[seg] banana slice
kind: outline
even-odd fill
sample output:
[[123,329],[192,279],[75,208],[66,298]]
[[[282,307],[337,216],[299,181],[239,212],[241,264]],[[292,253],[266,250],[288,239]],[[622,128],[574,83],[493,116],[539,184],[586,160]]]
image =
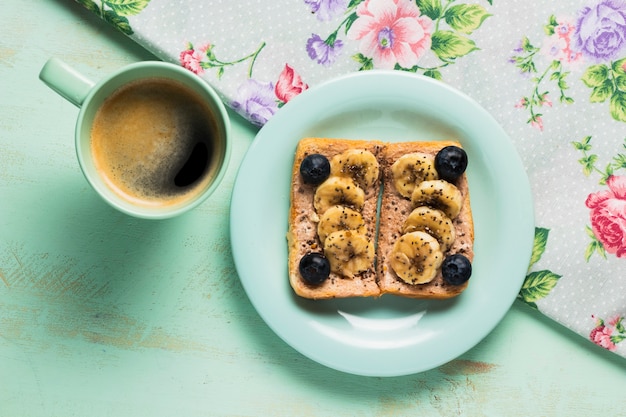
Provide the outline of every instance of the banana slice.
[[424,153],[416,152],[404,155],[394,162],[391,168],[393,175],[395,188],[401,195],[410,199],[417,184],[423,181],[431,180],[435,180],[439,178],[434,165],[434,157]]
[[429,181],[424,181],[417,185],[411,197],[414,207],[425,206],[438,209],[444,212],[450,219],[454,219],[460,212],[463,202],[462,194],[456,186],[444,180],[431,180]]
[[331,175],[343,177],[351,177],[359,186],[365,190],[369,189],[379,179],[379,164],[376,158],[370,151],[359,149],[351,149],[336,155],[330,160],[331,171]]
[[331,176],[317,187],[314,197],[314,206],[317,213],[321,214],[331,207],[337,205],[347,206],[356,210],[361,210],[365,200],[365,192],[350,178]]
[[403,229],[403,233],[408,233],[416,231],[421,231],[429,234],[435,238],[440,245],[441,251],[445,253],[450,247],[456,239],[456,232],[452,222],[448,216],[443,211],[424,206],[420,206],[413,210],[404,222]]
[[367,231],[367,229],[361,213],[344,206],[337,205],[330,208],[323,213],[318,224],[318,235],[323,245],[327,236],[331,233],[344,230],[353,230],[360,234],[364,235]]
[[351,230],[345,231],[338,231],[331,233],[326,237],[324,245],[324,253],[330,264],[331,271],[346,277],[350,278],[373,267],[373,262],[375,254],[374,248],[374,244],[367,239],[364,235]]
[[390,257],[390,266],[398,276],[404,281],[410,284],[423,284],[432,281],[435,277],[443,261],[444,257],[439,244],[435,238],[424,232],[416,231],[401,236],[394,244]]

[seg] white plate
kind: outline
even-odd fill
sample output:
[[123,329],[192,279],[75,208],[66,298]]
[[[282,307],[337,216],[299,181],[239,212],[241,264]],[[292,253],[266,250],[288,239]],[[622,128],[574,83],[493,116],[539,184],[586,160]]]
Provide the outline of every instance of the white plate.
[[[306,91],[292,100],[261,129],[242,162],[232,194],[230,226],[232,249],[237,270],[248,297],[262,318],[279,337],[304,355],[326,366],[349,373],[372,376],[397,376],[429,370],[456,358],[474,346],[494,328],[511,306],[521,286],[528,267],[534,235],[533,205],[527,176],[511,141],[492,117],[473,100],[438,81],[408,73],[389,71],[368,71],[336,79]],[[372,298],[314,301],[300,298],[294,294],[288,282],[287,263],[287,240],[290,177],[297,141],[306,136],[333,137],[395,141],[456,139],[462,143],[469,156],[468,177],[475,227],[475,256],[470,286],[460,296],[450,300],[415,300],[385,295],[378,299]]]

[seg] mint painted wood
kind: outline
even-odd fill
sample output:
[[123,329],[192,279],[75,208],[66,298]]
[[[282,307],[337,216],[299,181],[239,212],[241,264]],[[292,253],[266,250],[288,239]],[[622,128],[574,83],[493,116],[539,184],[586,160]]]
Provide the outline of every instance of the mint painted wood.
[[229,198],[238,165],[257,131],[233,113],[233,153],[230,167],[220,188],[209,201],[181,218],[158,222],[134,219],[113,210],[100,200],[82,177],[74,154],[73,131],[78,109],[42,84],[37,74],[49,56],[58,56],[95,80],[128,63],[155,58],[69,0],[7,0],[0,16],[0,301],[0,416],[337,416],[575,416],[626,415],[623,400],[626,384],[626,363],[517,302],[494,332],[462,357],[427,373],[397,378],[366,378],[343,374],[314,363],[286,345],[265,325],[248,301],[235,273],[228,237]]

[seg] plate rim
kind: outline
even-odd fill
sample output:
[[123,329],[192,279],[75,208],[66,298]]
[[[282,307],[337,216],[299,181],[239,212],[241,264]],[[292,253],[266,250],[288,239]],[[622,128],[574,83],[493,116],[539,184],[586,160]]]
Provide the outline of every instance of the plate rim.
[[[488,121],[497,135],[506,139],[504,145],[509,151],[508,157],[514,160],[517,171],[517,180],[522,181],[524,190],[518,196],[525,204],[526,231],[523,260],[530,261],[534,234],[534,203],[528,176],[514,143],[494,118],[486,110],[470,97],[447,84],[424,76],[396,71],[380,70],[364,71],[337,77],[313,87],[291,100],[258,131],[253,141],[244,156],[238,169],[231,195],[230,222],[231,248],[238,276],[250,302],[266,324],[280,339],[300,353],[312,360],[330,368],[351,374],[367,376],[397,376],[413,374],[433,369],[463,354],[475,346],[497,326],[513,304],[524,280],[525,274],[520,274],[514,289],[497,314],[493,315],[489,325],[484,327],[479,337],[475,338],[465,348],[449,357],[435,362],[426,367],[409,366],[404,370],[393,370],[388,372],[378,369],[374,370],[337,363],[302,347],[289,336],[285,330],[279,327],[265,308],[262,301],[257,299],[247,279],[242,273],[242,261],[238,248],[237,223],[234,214],[238,209],[238,194],[240,190],[244,168],[257,151],[268,139],[264,139],[275,129],[307,105],[307,101],[314,100],[327,90],[341,89],[350,84],[370,81],[374,84],[379,81],[388,79],[420,84],[452,95],[481,115],[484,121]],[[285,144],[292,143],[294,150],[300,137],[292,140],[286,140]],[[285,239],[285,251],[288,246]],[[287,226],[285,222],[285,234]],[[288,279],[286,273],[284,278]]]

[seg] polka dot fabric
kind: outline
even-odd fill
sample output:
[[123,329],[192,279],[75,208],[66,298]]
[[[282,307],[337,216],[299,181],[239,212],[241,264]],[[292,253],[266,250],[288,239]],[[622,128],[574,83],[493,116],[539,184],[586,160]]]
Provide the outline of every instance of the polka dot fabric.
[[179,64],[198,74],[219,91],[225,103],[256,125],[262,125],[280,110],[281,105],[308,88],[346,73],[379,68],[392,68],[437,78],[474,98],[497,119],[515,143],[529,175],[534,196],[536,219],[536,243],[533,259],[519,298],[592,342],[626,357],[626,38],[626,3],[606,0],[559,1],[537,0],[427,2],[422,0],[239,0],[143,0],[132,14],[103,2],[104,6],[128,20],[128,27],[120,27],[134,40],[164,60]]

